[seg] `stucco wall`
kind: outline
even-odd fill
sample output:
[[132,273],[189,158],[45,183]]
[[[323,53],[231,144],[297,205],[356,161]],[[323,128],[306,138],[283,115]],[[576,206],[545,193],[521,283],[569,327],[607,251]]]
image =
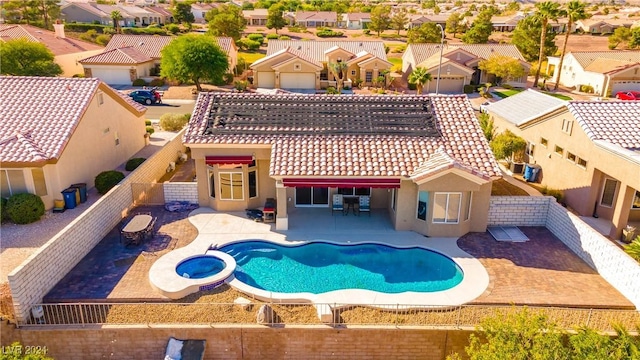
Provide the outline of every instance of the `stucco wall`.
[[105,195],[100,198],[88,209],[41,247],[19,266],[8,275],[9,284],[11,289],[16,317],[20,320],[27,316],[32,305],[40,303],[45,295],[100,241],[115,227],[128,212],[132,205],[131,183],[147,183],[154,182],[165,174],[165,170],[169,161],[175,161],[177,152],[184,151],[181,132],[161,150],[148,159]]
[[103,52],[103,48],[99,50],[95,50],[76,53],[63,55],[59,55],[55,57],[55,62],[61,66],[63,73],[61,76],[66,77],[71,77],[76,74],[84,74],[84,70],[82,66],[78,61],[98,54]]
[[92,359],[115,358],[124,360],[145,359],[163,359],[169,338],[206,340],[204,359],[236,360],[241,359],[355,359],[424,359],[443,360],[454,351],[465,357],[464,348],[472,331],[455,329],[447,330],[380,328],[354,328],[336,329],[328,327],[298,327],[272,328],[261,326],[217,326],[212,328],[207,326],[148,327],[144,326],[133,327],[113,326],[76,330],[14,330],[3,324],[2,345],[7,345],[15,339],[25,345],[47,346],[50,355],[56,359]]

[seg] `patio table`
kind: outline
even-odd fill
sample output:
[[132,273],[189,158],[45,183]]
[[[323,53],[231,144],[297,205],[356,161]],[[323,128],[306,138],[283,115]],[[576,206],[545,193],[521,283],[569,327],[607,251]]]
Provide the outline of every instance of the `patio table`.
[[124,238],[130,240],[126,244],[127,246],[130,242],[134,242],[135,244],[139,244],[141,238],[145,233],[147,231],[153,220],[151,215],[144,214],[140,214],[134,216],[126,225],[121,231],[121,234],[124,235]]

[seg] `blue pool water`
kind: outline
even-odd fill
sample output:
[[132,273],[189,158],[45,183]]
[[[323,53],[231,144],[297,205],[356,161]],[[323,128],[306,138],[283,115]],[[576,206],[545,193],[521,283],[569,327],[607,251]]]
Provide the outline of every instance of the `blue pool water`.
[[204,278],[218,273],[224,269],[226,265],[222,260],[212,256],[199,256],[184,261],[178,264],[176,268],[176,273],[181,276],[189,278],[198,279]]
[[384,293],[419,292],[433,292],[449,289],[462,282],[463,274],[460,268],[449,258],[439,253],[420,248],[407,248],[403,249],[375,244],[347,245],[337,245],[319,242],[290,247],[262,241],[247,241],[224,246],[217,250],[227,253],[235,258],[237,265],[234,275],[239,280],[251,286],[268,291],[284,293],[294,293],[305,292],[317,294],[344,289],[365,289]]

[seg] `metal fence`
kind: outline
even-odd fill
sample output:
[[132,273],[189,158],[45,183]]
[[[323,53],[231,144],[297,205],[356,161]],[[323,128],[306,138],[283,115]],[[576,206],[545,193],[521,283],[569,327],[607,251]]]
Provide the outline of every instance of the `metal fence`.
[[250,302],[245,304],[227,303],[52,303],[33,306],[29,319],[17,325],[22,326],[66,326],[142,324],[151,325],[182,324],[187,325],[222,324],[309,325],[315,324],[335,326],[348,325],[477,327],[486,317],[513,314],[526,308],[529,313],[542,314],[565,330],[583,326],[602,331],[614,331],[612,324],[620,324],[632,331],[640,324],[640,313],[632,310],[585,309],[568,308],[471,305],[448,307],[424,306],[420,307],[397,304],[367,306],[357,305],[272,303]]

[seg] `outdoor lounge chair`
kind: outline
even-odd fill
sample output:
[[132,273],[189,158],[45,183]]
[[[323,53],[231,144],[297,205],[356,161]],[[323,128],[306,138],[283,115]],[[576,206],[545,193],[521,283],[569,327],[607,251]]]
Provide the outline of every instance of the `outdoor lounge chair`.
[[205,340],[179,340],[171,337],[167,345],[164,360],[201,360],[204,358],[204,354],[206,342]]
[[339,194],[334,194],[332,200],[332,216],[334,211],[339,211],[344,212],[344,202],[343,195]]
[[369,215],[369,217],[371,213],[370,208],[370,196],[360,196],[359,198],[359,202],[358,213],[363,212],[367,212]]

